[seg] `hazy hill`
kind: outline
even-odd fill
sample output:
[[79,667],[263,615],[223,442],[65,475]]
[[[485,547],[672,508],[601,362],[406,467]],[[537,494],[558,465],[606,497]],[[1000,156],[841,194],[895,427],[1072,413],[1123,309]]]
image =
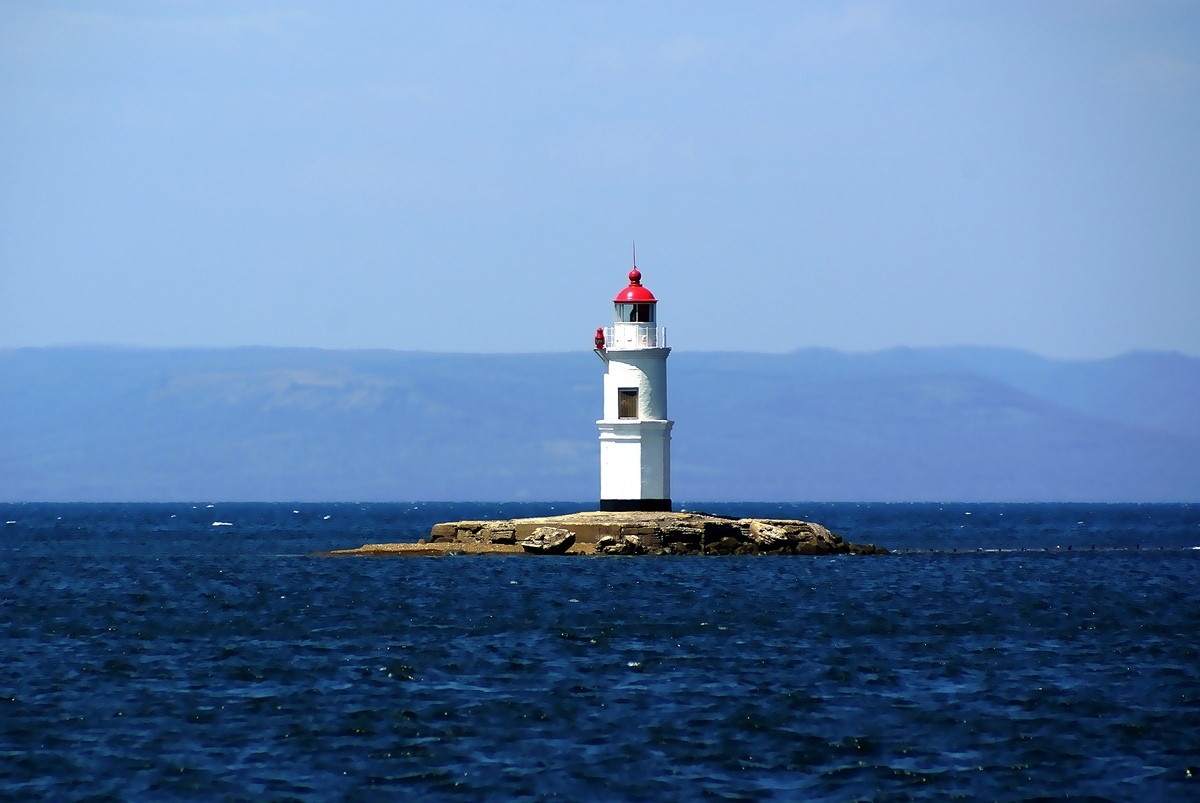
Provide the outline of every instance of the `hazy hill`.
[[[599,486],[595,420],[599,416],[602,364],[593,354],[477,355],[289,349],[149,350],[65,348],[0,351],[0,500],[353,500],[594,499]],[[784,355],[674,353],[669,362],[676,500],[969,500],[1200,501],[1200,359],[1175,354],[1134,353],[1102,361],[1055,361],[1004,349],[896,349],[864,355],[809,349]]]

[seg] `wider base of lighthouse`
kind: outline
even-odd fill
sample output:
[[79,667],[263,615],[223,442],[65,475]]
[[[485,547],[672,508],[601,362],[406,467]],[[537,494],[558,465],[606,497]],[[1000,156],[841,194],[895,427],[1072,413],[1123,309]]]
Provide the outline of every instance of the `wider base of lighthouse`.
[[601,511],[670,511],[672,507],[670,496],[670,435],[673,424],[670,420],[653,420],[642,419],[624,421],[598,420],[601,458]]
[[672,504],[670,499],[607,500],[602,499],[600,503],[600,512],[672,512]]

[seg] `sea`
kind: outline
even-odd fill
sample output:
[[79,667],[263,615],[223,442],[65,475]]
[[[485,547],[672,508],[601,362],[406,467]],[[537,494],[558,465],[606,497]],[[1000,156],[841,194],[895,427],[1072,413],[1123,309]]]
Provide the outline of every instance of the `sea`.
[[1200,504],[684,504],[677,507],[726,515],[797,518],[820,522],[850,541],[886,546],[890,556],[595,557],[489,556],[332,558],[318,553],[370,543],[418,540],[438,521],[576,512],[588,506],[562,503],[242,504],[0,504],[0,800],[757,800],[1072,797],[1099,800],[1200,800]]

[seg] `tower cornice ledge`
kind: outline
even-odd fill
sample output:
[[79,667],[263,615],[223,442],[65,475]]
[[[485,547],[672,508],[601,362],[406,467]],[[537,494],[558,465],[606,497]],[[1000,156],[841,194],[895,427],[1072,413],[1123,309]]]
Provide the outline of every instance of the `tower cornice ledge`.
[[623,347],[619,345],[611,345],[606,347],[606,353],[620,354],[622,358],[637,359],[659,359],[669,355],[672,351],[672,347]]
[[699,513],[658,511],[594,511],[555,516],[491,521],[475,520],[439,523],[432,528],[429,539],[416,543],[369,544],[355,549],[337,550],[323,554],[331,556],[431,556],[451,554],[677,555],[741,555],[762,554],[789,555],[888,554],[885,548],[849,543],[819,524],[797,520],[748,518],[736,519]]

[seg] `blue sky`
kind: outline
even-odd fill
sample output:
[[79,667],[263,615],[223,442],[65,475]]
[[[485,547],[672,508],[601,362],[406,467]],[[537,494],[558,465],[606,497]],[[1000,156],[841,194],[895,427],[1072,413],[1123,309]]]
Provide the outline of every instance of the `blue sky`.
[[853,350],[962,344],[1017,347],[1056,357],[1101,357],[1141,348],[1200,352],[1200,4],[1139,2],[933,3],[219,3],[50,3],[0,5],[0,347],[93,343],[151,346],[271,345],[497,352],[586,350],[628,268],[631,239],[677,349],[777,351],[816,346]]

